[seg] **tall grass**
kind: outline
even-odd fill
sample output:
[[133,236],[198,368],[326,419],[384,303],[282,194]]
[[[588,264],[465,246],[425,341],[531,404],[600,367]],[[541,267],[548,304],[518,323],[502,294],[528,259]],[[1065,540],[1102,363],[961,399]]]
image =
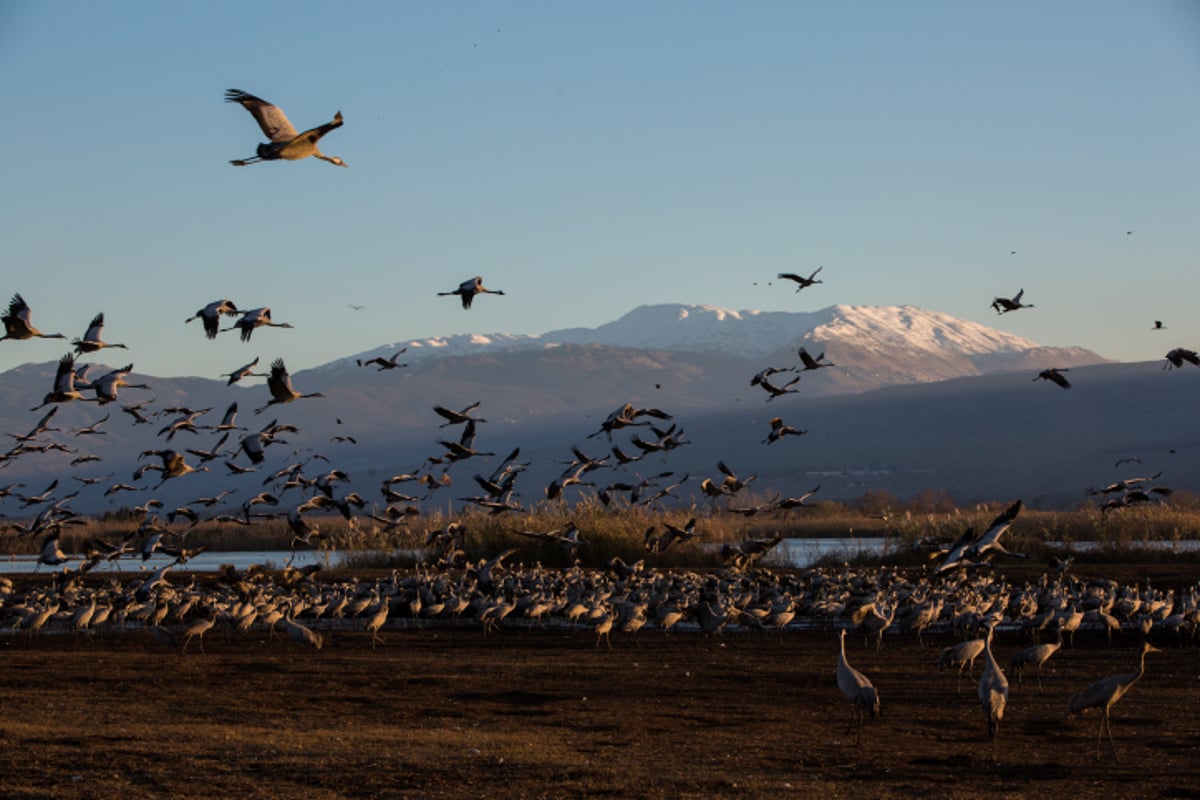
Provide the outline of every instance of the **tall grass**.
[[[527,513],[495,515],[473,508],[456,513],[435,512],[423,514],[392,530],[363,515],[349,522],[338,515],[306,515],[306,521],[319,527],[318,548],[339,554],[351,565],[404,566],[422,558],[427,533],[457,521],[465,529],[465,551],[470,559],[490,558],[508,549],[519,548],[517,559],[553,567],[568,566],[577,559],[587,565],[604,564],[617,557],[629,563],[644,559],[647,566],[712,566],[719,563],[719,545],[751,538],[768,538],[778,533],[787,538],[884,538],[891,563],[922,563],[930,541],[951,543],[970,527],[980,534],[1007,503],[989,503],[937,511],[866,512],[840,503],[818,502],[813,507],[743,516],[707,504],[659,510],[638,506],[608,507],[586,498],[574,504],[542,504]],[[1155,543],[1180,543],[1200,539],[1200,508],[1163,504],[1102,513],[1092,507],[1073,511],[1023,510],[1004,540],[1009,548],[1038,559],[1073,553],[1086,560],[1123,560]],[[270,519],[247,525],[207,521],[190,528],[178,525],[171,528],[186,547],[236,551],[290,549],[293,535],[284,519]],[[94,538],[114,543],[137,531],[137,520],[112,517],[105,520],[86,519],[62,528],[61,547],[67,553],[85,554]],[[674,544],[664,553],[649,553],[644,546],[644,532],[653,526],[661,533],[665,524],[683,527],[695,516],[700,540]],[[571,524],[577,526],[584,544],[575,550],[522,537],[515,530],[544,532],[564,529]],[[8,536],[0,540],[0,552],[7,554],[37,553],[45,537]],[[1198,554],[1155,545],[1162,558],[1200,558]],[[751,506],[767,498],[739,499],[739,505]]]

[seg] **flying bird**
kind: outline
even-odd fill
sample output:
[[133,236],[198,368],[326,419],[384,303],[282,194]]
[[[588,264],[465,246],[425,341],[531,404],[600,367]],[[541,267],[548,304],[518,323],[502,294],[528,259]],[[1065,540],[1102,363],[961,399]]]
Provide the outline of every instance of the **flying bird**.
[[1070,389],[1071,385],[1065,376],[1060,373],[1070,370],[1067,368],[1049,368],[1041,371],[1032,381],[1043,380],[1051,381],[1064,389]]
[[831,362],[824,362],[825,354],[822,353],[816,357],[811,356],[803,346],[799,351],[799,356],[803,365],[803,371],[816,370],[822,368],[836,366]]
[[322,154],[318,148],[318,142],[325,135],[343,124],[342,114],[338,110],[332,121],[298,134],[282,110],[277,106],[241,90],[231,89],[226,92],[225,101],[239,103],[250,112],[270,141],[257,145],[255,157],[230,161],[231,165],[242,166],[268,160],[297,160],[312,156],[342,167],[348,166],[341,158]]
[[235,316],[241,313],[233,302],[226,299],[212,301],[203,308],[198,310],[193,316],[186,319],[185,324],[197,318],[202,320],[207,339],[215,339],[219,331],[219,322],[222,314]]
[[269,307],[260,307],[242,313],[242,317],[230,327],[221,330],[222,332],[239,329],[242,341],[249,341],[253,332],[256,328],[263,327],[292,328],[290,323],[274,323],[271,319],[271,311]]
[[147,389],[152,388],[146,384],[134,383],[129,383],[126,379],[132,371],[134,365],[131,363],[122,368],[112,370],[91,383],[90,387],[95,393],[100,406],[116,401],[118,397],[118,392],[121,387]]
[[936,574],[944,574],[950,570],[974,565],[979,562],[971,559],[980,559],[989,553],[996,553],[1023,558],[1027,555],[1009,551],[1000,544],[1000,537],[1011,528],[1022,507],[1021,501],[1017,500],[1004,511],[995,517],[984,534],[976,538],[973,529],[969,528],[951,547]]
[[474,298],[478,294],[490,293],[500,295],[505,295],[504,291],[500,290],[492,290],[484,287],[482,277],[476,276],[475,278],[463,281],[456,289],[448,292],[439,292],[438,296],[460,295],[463,309],[470,309]]
[[1163,369],[1178,368],[1182,368],[1184,361],[1200,367],[1200,355],[1196,351],[1183,348],[1175,348],[1168,352],[1165,357],[1168,363]]
[[116,348],[127,349],[126,344],[104,342],[101,337],[104,324],[104,313],[98,313],[92,320],[87,330],[82,338],[73,340],[74,349],[77,354],[95,352],[104,348]]
[[471,422],[486,422],[486,420],[470,416],[470,412],[480,405],[480,401],[476,401],[460,411],[456,411],[442,406],[434,406],[433,409],[437,414],[448,421],[439,426],[440,427]]
[[5,329],[4,335],[0,337],[0,341],[7,339],[16,340],[22,340],[32,338],[66,338],[62,333],[45,334],[32,325],[30,308],[18,292],[11,300],[6,314],[0,317]]
[[807,277],[794,273],[780,273],[776,276],[780,279],[790,280],[797,283],[797,292],[812,285],[823,282],[815,277],[820,271],[824,267],[820,266]]
[[408,348],[404,347],[398,351],[389,358],[379,356],[366,360],[356,359],[356,364],[360,367],[364,367],[375,363],[378,367],[377,371],[383,371],[409,366],[405,364],[398,363],[399,356],[406,352]]
[[237,382],[246,377],[269,377],[268,373],[257,373],[253,372],[253,368],[257,365],[260,359],[257,356],[254,360],[229,373],[220,375],[220,377],[228,377],[227,385],[232,385]]
[[807,431],[785,424],[780,416],[775,416],[770,421],[771,430],[762,443],[771,444],[789,435],[804,435]]
[[1160,320],[1155,320],[1153,326],[1151,330],[1158,331],[1167,329],[1164,322]]
[[295,391],[292,386],[290,376],[282,359],[278,357],[272,364],[267,383],[272,396],[268,402],[255,410],[255,415],[260,414],[267,408],[274,404],[287,403],[300,399],[325,397],[320,392],[304,394]]
[[758,372],[751,378],[750,385],[755,386],[759,385],[770,376],[779,373],[796,371],[793,367],[782,368],[774,367],[767,367]]
[[800,381],[800,377],[798,374],[796,377],[781,386],[777,386],[771,382],[765,377],[760,380],[759,384],[768,394],[767,401],[791,393],[798,393],[799,389],[790,388]]
[[90,400],[83,397],[81,392],[75,387],[74,354],[69,353],[60,358],[52,391],[45,395],[42,403],[30,410],[36,411],[47,405],[75,400]]
[[1033,304],[1022,304],[1023,288],[1012,298],[995,297],[990,306],[997,311],[997,315],[1015,311],[1022,308],[1033,308]]

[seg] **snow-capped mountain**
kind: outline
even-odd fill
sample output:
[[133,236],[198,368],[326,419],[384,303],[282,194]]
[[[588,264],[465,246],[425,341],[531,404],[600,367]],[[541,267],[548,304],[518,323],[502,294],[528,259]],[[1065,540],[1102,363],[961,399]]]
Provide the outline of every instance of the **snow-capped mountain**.
[[[134,377],[152,388],[129,391],[110,412],[84,402],[64,403],[53,423],[66,451],[27,455],[4,467],[5,481],[43,484],[76,473],[91,480],[78,503],[101,508],[120,503],[103,492],[140,466],[136,454],[165,446],[160,434],[180,405],[220,411],[241,404],[240,423],[253,430],[276,418],[298,428],[273,458],[286,463],[300,447],[320,452],[367,484],[390,472],[410,471],[436,453],[445,435],[433,407],[462,408],[478,403],[487,421],[485,452],[506,452],[517,445],[539,463],[539,481],[562,471],[557,460],[568,443],[588,440],[606,414],[626,403],[665,409],[689,436],[679,471],[701,473],[722,457],[751,464],[781,492],[810,489],[813,474],[848,472],[879,462],[898,475],[885,489],[912,492],[931,481],[988,496],[1013,482],[1006,474],[1056,485],[1075,480],[1083,462],[1064,465],[1055,453],[1085,454],[1092,462],[1110,464],[1114,453],[1164,451],[1177,445],[1164,433],[1153,439],[1091,440],[1129,415],[1128,406],[1105,403],[1140,401],[1149,375],[1182,399],[1200,373],[1165,378],[1159,364],[1115,365],[1085,349],[1049,347],[946,314],[909,307],[835,306],[812,313],[732,311],[710,306],[659,305],[641,307],[606,325],[533,335],[501,334],[442,337],[395,343],[294,374],[297,386],[324,398],[276,407],[261,419],[252,414],[269,396],[261,382],[228,386],[223,379]],[[40,415],[30,412],[53,379],[58,364],[46,362],[8,370],[0,384],[0,429],[16,436],[32,428]],[[226,488],[231,476],[217,468],[155,491],[160,500],[177,503]],[[768,449],[762,442],[768,420],[777,414],[810,432],[802,445]],[[1049,366],[1072,367],[1070,392],[1030,381]],[[749,380],[767,366],[785,371],[776,385],[788,391],[775,397]],[[364,362],[377,355],[389,358],[404,346],[406,369],[382,371]],[[1175,430],[1191,407],[1174,400],[1174,416],[1154,420],[1165,431]],[[122,412],[125,403],[145,402],[142,413],[161,415],[148,425]],[[801,346],[833,368],[799,371]],[[100,420],[106,435],[77,437],[73,431]],[[979,458],[987,442],[1022,441]],[[82,456],[101,458],[95,468],[71,464]],[[853,494],[862,487],[849,477],[840,490]],[[216,438],[196,433],[195,444],[214,445]]]
[[[859,306],[837,305],[813,312],[736,311],[709,305],[662,304],[641,306],[614,321],[595,328],[567,328],[540,334],[467,334],[396,342],[325,365],[318,370],[340,369],[377,356],[389,357],[402,347],[408,348],[402,360],[412,365],[435,358],[548,348],[568,344],[725,355],[754,360],[805,344],[832,349],[851,348],[857,356],[867,354],[894,360],[899,349],[912,360],[924,357],[932,364],[968,360],[975,369],[931,370],[926,377],[913,373],[906,380],[927,381],[1002,369],[1022,355],[1039,350],[1039,343],[950,315],[909,306]],[[1094,363],[1105,360],[1084,349],[1066,348],[1071,363]]]
[[808,330],[833,318],[840,306],[810,313],[790,312],[737,311],[706,305],[662,304],[638,307],[616,320],[593,329],[585,328],[562,329],[544,334],[542,338],[556,343],[593,344],[627,348],[720,353],[746,358],[760,357],[799,339]]

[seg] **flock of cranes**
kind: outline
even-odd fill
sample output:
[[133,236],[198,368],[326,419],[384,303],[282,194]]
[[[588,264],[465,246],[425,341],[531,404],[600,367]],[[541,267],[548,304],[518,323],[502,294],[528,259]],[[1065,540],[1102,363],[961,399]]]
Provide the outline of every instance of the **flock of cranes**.
[[[185,546],[188,531],[202,518],[196,508],[237,507],[241,513],[217,513],[212,519],[241,526],[279,515],[289,524],[293,548],[317,546],[324,534],[314,517],[321,512],[353,523],[363,516],[391,531],[418,517],[421,499],[395,488],[411,482],[425,489],[425,499],[451,484],[449,467],[496,453],[476,447],[480,401],[461,408],[434,406],[441,428],[462,426],[458,437],[438,439],[441,450],[418,469],[383,481],[384,512],[364,514],[365,498],[337,487],[349,477],[336,467],[311,476],[316,456],[281,467],[238,505],[234,489],[166,511],[167,526],[158,518],[162,503],[152,498],[137,508],[144,521],[120,542],[93,541],[83,558],[63,553],[60,532],[81,519],[68,506],[77,491],[57,496],[58,479],[38,494],[21,495],[17,483],[0,488],[0,497],[37,511],[30,521],[8,523],[21,537],[43,537],[38,564],[55,568],[79,560],[78,567],[55,572],[51,585],[16,593],[11,582],[0,580],[0,604],[8,630],[35,632],[58,624],[85,631],[105,623],[143,624],[159,639],[204,648],[204,635],[218,625],[245,631],[258,624],[319,650],[339,622],[361,619],[376,648],[389,622],[403,616],[431,620],[473,617],[488,634],[515,618],[590,627],[611,648],[611,633],[690,626],[712,635],[729,626],[776,629],[815,623],[838,625],[837,686],[850,705],[856,730],[881,712],[880,691],[846,659],[846,630],[857,627],[881,648],[885,630],[920,633],[939,626],[985,633],[944,651],[938,663],[970,673],[976,658],[985,659],[977,690],[995,756],[1010,685],[991,647],[998,624],[1010,624],[1037,635],[1049,625],[1058,635],[1054,643],[1035,643],[1012,656],[1019,687],[1023,668],[1034,666],[1041,690],[1044,666],[1082,622],[1084,609],[1106,615],[1124,601],[1128,607],[1117,629],[1195,631],[1200,625],[1200,587],[1170,604],[1142,590],[1072,581],[1064,574],[1039,586],[1014,586],[984,570],[996,557],[1024,557],[1001,543],[1022,508],[1019,499],[995,517],[980,536],[970,530],[937,551],[938,564],[913,580],[891,570],[812,570],[794,577],[762,568],[762,559],[781,543],[783,534],[724,543],[717,552],[725,567],[710,575],[675,575],[614,559],[602,568],[571,567],[560,571],[505,564],[519,549],[471,562],[463,548],[465,532],[457,521],[429,532],[423,545],[432,557],[415,573],[364,583],[320,582],[315,570],[286,569],[278,579],[260,571],[230,577],[218,586],[173,585],[169,576],[198,552]],[[689,441],[671,412],[625,404],[613,411],[587,439],[605,437],[608,451],[593,455],[574,445],[566,469],[540,492],[551,503],[588,487],[603,505],[656,506],[692,478],[669,471],[603,481],[601,469],[626,469],[650,455],[664,458]],[[266,464],[268,450],[299,429],[275,420],[256,430],[237,425],[235,402],[215,426],[201,422],[212,409],[166,408],[152,411],[142,401],[120,407],[139,426],[157,415],[170,418],[158,433],[167,442],[208,430],[221,436],[212,446],[148,448],[133,480],[158,472],[153,487],[114,482],[104,494],[150,490],[221,464],[238,480]],[[38,448],[61,403],[118,403],[120,388],[151,388],[128,380],[133,363],[92,380],[76,357],[128,346],[103,340],[104,314],[99,312],[59,362],[52,388],[32,411],[53,407],[0,458],[0,467]],[[225,99],[247,108],[269,140],[235,166],[313,156],[345,168],[343,160],[320,152],[319,139],[344,124],[340,111],[326,124],[298,133],[277,105],[232,88]],[[699,491],[710,507],[748,516],[808,507],[819,486],[801,496],[739,506],[732,502],[757,476],[741,474],[718,460],[718,477],[699,480]],[[525,512],[516,484],[527,466],[516,449],[471,480],[485,493],[464,500],[497,515]],[[244,343],[260,328],[292,328],[290,323],[273,321],[269,306],[243,310],[226,298],[199,308],[185,323],[199,319],[208,340],[235,329]],[[1145,672],[1145,654],[1159,651],[1146,642],[1136,671],[1101,680],[1070,698],[1069,712],[1101,709],[1096,756],[1105,730],[1115,755],[1110,709]],[[249,377],[265,377],[269,398],[255,413],[323,394],[298,392],[281,357],[259,374],[257,358],[223,375],[231,385]],[[795,392],[802,375],[837,366],[801,347],[798,366],[768,366],[750,378],[768,402]],[[131,581],[89,585],[81,578],[99,565],[167,553],[171,562]],[[551,531],[512,527],[511,533],[537,546],[562,549],[573,561],[589,536],[572,521]],[[652,526],[642,535],[647,554],[705,538],[704,522],[696,516],[683,525]],[[3,316],[4,340],[66,339],[34,327],[29,305],[16,293]],[[475,277],[438,296],[457,296],[466,310],[480,294],[504,295]],[[769,445],[807,433],[777,415],[762,442]],[[1167,353],[1165,369],[1200,364],[1197,352],[1178,347]],[[996,297],[990,305],[999,315],[1026,308],[1023,289],[1011,298]],[[403,347],[391,356],[356,362],[383,372],[402,368]],[[809,274],[779,273],[800,291],[820,283],[821,266]],[[1069,390],[1064,368],[1047,368],[1035,377]],[[103,435],[109,415],[72,435]],[[287,508],[282,497],[292,489],[308,496]],[[182,532],[170,527],[178,519],[190,523]],[[105,480],[76,477],[84,487]],[[1127,497],[1139,484],[1121,484]]]

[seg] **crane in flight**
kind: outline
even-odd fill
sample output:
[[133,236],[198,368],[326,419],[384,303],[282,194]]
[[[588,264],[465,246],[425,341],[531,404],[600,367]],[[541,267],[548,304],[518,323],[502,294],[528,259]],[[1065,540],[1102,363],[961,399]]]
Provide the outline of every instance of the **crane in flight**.
[[185,324],[197,318],[202,320],[206,336],[210,339],[215,339],[219,331],[220,316],[225,315],[235,316],[241,313],[233,302],[227,299],[221,299],[209,303],[204,307],[196,311],[194,315],[186,319]]
[[469,413],[479,406],[481,401],[477,401],[458,411],[442,406],[434,406],[433,410],[447,421],[438,427],[446,427],[451,425],[460,424],[471,422],[485,422],[487,420],[471,416]]
[[463,309],[470,309],[475,295],[489,293],[503,296],[505,292],[501,290],[493,290],[485,288],[483,284],[483,280],[481,276],[477,276],[474,278],[463,281],[456,289],[448,292],[439,292],[438,296],[460,295]]
[[259,363],[260,358],[257,356],[254,360],[238,368],[230,373],[223,374],[219,377],[228,377],[227,385],[232,385],[237,382],[246,377],[269,377],[268,373],[259,373],[253,372],[254,367]]
[[117,400],[120,387],[151,389],[148,385],[140,383],[130,383],[126,380],[134,368],[132,363],[121,368],[112,370],[91,383],[90,387],[95,393],[100,406]]
[[1184,361],[1200,367],[1200,354],[1193,350],[1180,347],[1173,349],[1167,353],[1165,357],[1168,363],[1164,367],[1164,369],[1177,368],[1182,368]]
[[1033,304],[1022,304],[1023,288],[1012,298],[995,297],[990,306],[996,310],[997,314],[1002,314],[1018,310],[1022,308],[1033,308]]
[[271,318],[271,309],[267,307],[262,307],[241,312],[241,318],[228,328],[221,329],[221,333],[239,328],[241,341],[249,341],[254,330],[260,327],[292,328],[291,323],[274,323]]
[[1067,368],[1049,368],[1040,371],[1038,375],[1032,381],[1043,380],[1051,381],[1064,389],[1070,389],[1071,385],[1066,377],[1060,373],[1070,370]]
[[43,333],[31,324],[31,309],[18,292],[11,299],[7,312],[0,319],[3,323],[5,331],[3,336],[0,336],[0,341],[7,339],[16,340],[22,340],[32,338],[66,338],[62,333],[49,334]]
[[299,399],[325,397],[321,392],[302,394],[294,390],[292,386],[290,376],[282,359],[278,358],[272,363],[270,375],[267,380],[267,384],[272,396],[268,402],[254,411],[256,415],[260,414],[267,408],[274,404],[287,403]]
[[85,398],[75,385],[74,354],[68,353],[61,357],[58,365],[52,390],[45,395],[42,403],[30,410],[36,411],[47,405],[75,400],[93,400],[89,398]]
[[96,352],[104,348],[116,348],[127,349],[126,344],[104,342],[101,337],[104,324],[104,313],[98,313],[92,320],[83,337],[72,341],[76,354]]
[[815,277],[820,271],[824,267],[820,266],[807,277],[794,273],[779,273],[777,277],[781,279],[794,281],[797,285],[797,292],[818,283],[822,283],[823,281]]
[[374,364],[378,366],[377,371],[383,371],[409,366],[405,364],[398,363],[398,358],[407,351],[407,347],[403,347],[389,358],[378,356],[366,360],[356,359],[356,363],[360,368]]
[[323,154],[318,147],[319,140],[329,132],[343,125],[343,117],[339,110],[332,121],[311,129],[298,133],[281,109],[277,106],[241,90],[228,89],[225,96],[226,101],[239,103],[250,112],[270,141],[257,146],[255,156],[247,159],[231,160],[231,165],[242,166],[267,160],[297,160],[312,156],[342,167],[349,166],[340,158]]
[[799,356],[802,362],[802,371],[808,371],[835,366],[832,362],[828,362],[824,361],[825,355],[823,352],[815,358],[807,352],[806,348],[801,347],[799,351]]

